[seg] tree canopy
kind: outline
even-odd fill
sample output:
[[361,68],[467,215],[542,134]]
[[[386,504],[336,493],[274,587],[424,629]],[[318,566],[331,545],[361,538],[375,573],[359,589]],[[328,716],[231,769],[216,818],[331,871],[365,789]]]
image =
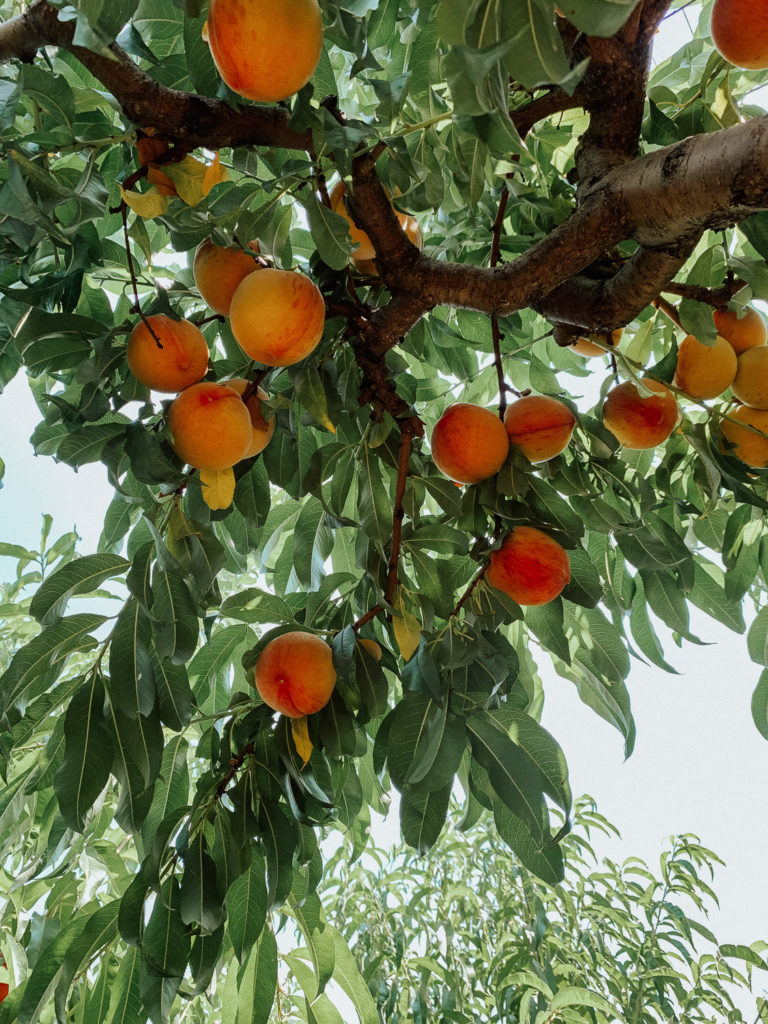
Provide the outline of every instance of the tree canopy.
[[[668,0],[530,0],[320,0],[322,47],[313,75],[292,97],[250,103],[224,83],[203,33],[211,11],[203,0],[0,1],[0,387],[26,372],[41,414],[33,449],[75,468],[100,461],[113,495],[97,550],[80,552],[72,535],[51,543],[47,518],[39,551],[0,543],[20,569],[4,592],[0,700],[0,876],[8,890],[0,941],[14,987],[0,1006],[0,1022],[210,1020],[204,995],[218,989],[225,1022],[266,1024],[276,993],[275,914],[292,918],[310,950],[298,1020],[329,1020],[323,989],[331,976],[346,988],[362,1024],[377,1019],[376,1001],[316,895],[324,870],[320,840],[338,829],[350,863],[365,850],[370,819],[398,791],[403,840],[422,855],[439,840],[455,795],[465,827],[491,821],[523,870],[553,886],[566,878],[563,841],[571,826],[572,797],[561,747],[539,724],[544,692],[536,661],[548,658],[588,706],[621,731],[628,756],[636,739],[627,679],[634,658],[669,671],[656,622],[688,641],[690,605],[744,634],[758,669],[752,707],[756,727],[768,738],[767,412],[756,357],[717,335],[743,329],[753,300],[768,299],[768,115],[750,99],[766,72],[733,67],[712,46],[709,2],[677,54],[652,67],[654,35],[679,4]],[[234,379],[268,442],[259,454],[201,458],[180,444],[187,416],[128,359],[137,331],[148,331],[150,358],[172,346],[182,320],[203,332],[203,393],[232,400]],[[264,650],[298,634],[327,644],[330,700],[306,714],[263,702]],[[251,335],[295,321],[290,301],[254,312],[253,289],[296,289],[305,295],[313,343],[296,360],[251,348]],[[207,241],[251,263],[229,315],[210,311],[194,256]],[[461,404],[506,417],[498,463],[478,475],[494,431],[452,427],[443,460],[440,433]],[[556,422],[513,423],[528,398],[555,400]],[[558,1010],[535,999],[513,1019],[550,1021]],[[193,440],[216,453],[225,431],[201,426]],[[556,593],[537,590],[556,561]]]

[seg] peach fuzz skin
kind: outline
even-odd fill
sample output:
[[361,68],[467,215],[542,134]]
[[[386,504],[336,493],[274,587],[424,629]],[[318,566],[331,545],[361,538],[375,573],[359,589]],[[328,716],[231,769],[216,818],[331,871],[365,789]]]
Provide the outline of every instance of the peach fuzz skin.
[[676,425],[678,418],[678,409],[675,397],[663,383],[647,377],[641,383],[656,394],[643,397],[633,381],[627,381],[612,389],[607,396],[603,408],[603,423],[624,447],[634,450],[641,450],[654,447],[667,439]]
[[726,339],[738,355],[750,348],[766,345],[768,338],[768,329],[762,317],[755,309],[747,308],[740,319],[735,312],[729,310],[721,311],[716,309],[713,314],[714,323],[719,335]]
[[211,0],[207,26],[207,38],[213,59],[222,78],[231,89],[240,95],[258,102],[275,102],[292,96],[311,78],[322,54],[323,40],[322,18],[317,0]]
[[254,670],[254,684],[264,702],[274,710],[290,718],[298,718],[317,712],[325,706],[330,698],[336,683],[336,676],[330,646],[317,636],[299,631],[293,631],[278,636],[267,644],[259,657]]
[[536,463],[546,461],[560,454],[569,443],[575,423],[575,417],[571,410],[562,402],[552,397],[529,395],[516,400],[507,407],[504,417],[504,424],[511,444],[515,444],[532,463]]
[[325,306],[321,292],[308,277],[296,272],[267,268],[247,276],[236,288],[230,308],[230,327],[240,346],[249,357],[265,365],[274,367],[291,365],[300,361],[312,352],[322,338],[325,321]]
[[[260,401],[268,398],[266,392],[260,387],[250,395],[245,404],[250,416],[253,433],[251,445],[242,458],[249,458],[261,453],[270,441],[275,431],[276,421],[274,417],[268,421],[263,416],[261,412]],[[246,379],[238,378],[222,382],[234,390],[242,397],[250,383]]]
[[730,444],[725,444],[720,439],[720,449],[726,454],[734,456],[750,467],[761,468],[768,466],[768,436],[760,436],[764,434],[768,435],[768,410],[754,409],[744,406],[740,406],[728,412],[728,418],[720,421],[720,429],[722,436]]
[[768,410],[768,347],[762,346],[746,350],[738,358],[737,372],[732,384],[732,391],[734,396],[745,405],[759,410]]
[[707,346],[692,335],[687,335],[679,346],[674,384],[691,397],[705,400],[716,398],[729,388],[736,375],[737,367],[736,354],[730,344],[723,338],[718,336],[713,346]]
[[[373,275],[377,274],[376,266],[372,263],[376,254],[374,246],[366,232],[357,227],[347,210],[344,197],[348,191],[343,181],[338,181],[330,192],[331,210],[347,221],[352,240],[359,246],[352,255],[353,262],[358,270],[362,273]],[[423,249],[423,236],[417,220],[413,216],[394,210],[401,227],[411,242],[419,248]]]
[[458,483],[474,484],[495,475],[506,460],[509,449],[507,432],[501,420],[493,413],[479,406],[467,403],[457,403],[449,407],[434,427],[430,442],[432,458],[438,469],[450,479]]
[[607,350],[594,342],[599,339],[602,343],[611,347],[617,347],[623,334],[623,328],[619,328],[611,332],[602,334],[590,334],[578,338],[574,344],[570,346],[570,350],[586,358],[593,358],[607,355]]
[[235,247],[220,246],[206,238],[197,248],[193,263],[193,274],[196,286],[202,298],[213,311],[222,316],[228,316],[233,295],[237,287],[245,277],[259,269],[252,256]]
[[253,430],[249,413],[237,392],[224,384],[204,382],[185,389],[174,401],[168,410],[167,423],[172,435],[172,445],[177,454],[189,465],[199,469],[216,470],[229,468],[243,458],[252,441]]
[[520,605],[529,606],[546,604],[558,597],[570,579],[570,563],[565,549],[549,535],[534,527],[518,526],[505,536],[500,547],[491,553],[485,578],[491,585],[505,593]]
[[738,67],[750,69],[759,69],[768,68],[768,7],[764,0],[715,0],[711,15],[711,33],[715,47],[726,60]]
[[207,371],[209,356],[208,346],[202,333],[194,324],[184,320],[177,321],[161,313],[146,318],[163,347],[159,347],[144,321],[139,321],[132,331],[127,344],[126,359],[131,372],[143,384],[153,390],[165,393],[174,393],[200,381]]

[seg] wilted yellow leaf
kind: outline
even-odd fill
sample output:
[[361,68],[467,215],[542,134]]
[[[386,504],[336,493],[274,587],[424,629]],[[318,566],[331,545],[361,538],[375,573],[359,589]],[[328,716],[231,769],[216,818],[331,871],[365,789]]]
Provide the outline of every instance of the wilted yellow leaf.
[[291,720],[292,737],[298,754],[302,760],[302,766],[305,766],[309,760],[313,749],[313,745],[308,734],[308,729],[306,716]]
[[163,165],[163,170],[173,182],[179,196],[187,205],[195,206],[204,198],[215,184],[228,179],[226,168],[221,167],[218,152],[209,166],[189,155],[177,163]]
[[392,625],[398,647],[403,658],[408,661],[419,647],[421,632],[421,625],[418,619],[411,613],[406,610],[401,596],[399,593],[395,600],[392,618]]
[[213,510],[228,508],[232,504],[235,488],[235,478],[232,468],[218,470],[200,470],[200,478],[202,485],[202,497],[208,507]]
[[125,190],[121,185],[121,195],[124,202],[136,213],[143,218],[151,219],[164,214],[167,210],[169,202],[169,197],[160,193],[154,184],[147,191],[142,193]]
[[221,165],[218,151],[217,151],[212,162],[206,169],[203,181],[203,195],[206,196],[215,185],[221,182],[228,180],[229,175],[227,169]]

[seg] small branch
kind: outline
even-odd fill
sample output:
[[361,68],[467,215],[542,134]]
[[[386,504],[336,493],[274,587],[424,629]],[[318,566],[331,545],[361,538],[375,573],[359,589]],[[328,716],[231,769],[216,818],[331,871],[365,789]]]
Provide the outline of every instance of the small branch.
[[262,380],[271,372],[269,367],[260,371],[247,385],[242,396],[242,400],[245,404],[253,395],[257,393]]
[[138,291],[138,284],[135,272],[130,246],[130,240],[128,230],[127,213],[128,209],[127,204],[123,201],[120,206],[128,267],[133,289],[134,299],[134,307],[135,311],[139,316],[159,349],[163,350],[163,345],[141,307]]
[[386,594],[386,600],[389,605],[393,603],[398,580],[399,561],[404,513],[403,502],[408,474],[408,468],[412,439],[421,431],[421,421],[416,417],[409,417],[402,422],[395,499],[393,516],[392,543],[390,556]]
[[220,799],[224,794],[230,783],[248,756],[254,752],[254,743],[252,742],[245,746],[241,752],[233,758],[231,758],[229,763],[230,767],[228,772],[224,779],[220,782],[216,790],[216,796]]
[[660,296],[653,300],[653,305],[667,316],[678,328],[683,329],[678,312],[677,307]]
[[724,309],[733,296],[745,286],[746,282],[740,279],[732,279],[718,289],[713,289],[685,283],[671,282],[665,286],[661,290],[665,292],[694,300],[718,309]]
[[456,617],[463,606],[479,583],[483,579],[488,567],[486,563],[479,571],[468,586],[464,594],[459,601],[449,617]]
[[352,625],[353,631],[358,632],[360,628],[376,617],[378,614],[384,610],[384,606],[380,604],[377,604],[367,612]]

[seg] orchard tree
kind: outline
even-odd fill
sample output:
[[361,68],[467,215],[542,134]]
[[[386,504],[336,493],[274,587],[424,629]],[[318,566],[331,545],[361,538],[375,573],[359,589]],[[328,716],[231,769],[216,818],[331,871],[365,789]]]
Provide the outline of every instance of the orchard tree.
[[[5,611],[23,617],[0,679],[0,858],[6,891],[0,940],[13,987],[0,1007],[0,1022],[194,1020],[265,1023],[278,991],[276,924],[290,917],[306,939],[301,1020],[328,1020],[324,988],[331,976],[345,987],[363,1024],[377,1020],[376,1003],[315,891],[323,874],[322,836],[340,829],[351,861],[364,851],[371,811],[397,789],[403,839],[422,854],[439,839],[453,793],[461,794],[466,826],[489,815],[526,870],[553,884],[565,878],[561,842],[570,827],[571,795],[562,751],[538,723],[544,693],[532,652],[540,649],[591,708],[635,742],[627,679],[632,657],[669,669],[653,623],[689,639],[689,603],[743,633],[745,602],[759,609],[768,569],[764,522],[768,501],[768,350],[764,321],[749,303],[768,296],[768,116],[749,102],[768,65],[768,28],[757,0],[718,0],[710,34],[710,3],[680,53],[650,70],[654,35],[678,4],[663,0],[536,0],[251,0],[117,0],[19,4],[0,2],[0,289],[0,385],[25,370],[42,413],[33,448],[75,468],[100,460],[113,495],[97,550],[75,555],[73,537],[34,553],[5,544],[21,565]],[[760,609],[747,637],[754,661],[767,665],[768,611]],[[752,701],[756,726],[768,737],[768,672],[761,675]]]

